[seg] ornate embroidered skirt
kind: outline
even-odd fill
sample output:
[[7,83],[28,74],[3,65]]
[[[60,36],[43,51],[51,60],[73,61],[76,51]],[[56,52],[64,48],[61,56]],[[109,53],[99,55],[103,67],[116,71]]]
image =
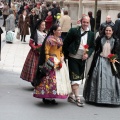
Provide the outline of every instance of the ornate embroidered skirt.
[[63,99],[67,98],[67,96],[70,92],[71,94],[71,87],[70,83],[68,70],[64,62],[63,61],[62,68],[59,70],[51,70],[49,74],[42,78],[42,83],[41,81],[40,85],[35,88],[33,96],[37,98],[58,98]]

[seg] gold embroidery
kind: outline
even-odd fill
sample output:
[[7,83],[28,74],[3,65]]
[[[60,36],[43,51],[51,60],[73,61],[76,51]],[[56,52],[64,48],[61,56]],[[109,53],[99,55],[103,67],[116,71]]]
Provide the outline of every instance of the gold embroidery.
[[72,78],[78,80],[79,78],[79,80],[83,79],[83,74],[79,75],[78,75],[73,72],[72,73]]
[[73,79],[79,79],[79,75],[78,75],[73,72],[72,71],[72,75]]

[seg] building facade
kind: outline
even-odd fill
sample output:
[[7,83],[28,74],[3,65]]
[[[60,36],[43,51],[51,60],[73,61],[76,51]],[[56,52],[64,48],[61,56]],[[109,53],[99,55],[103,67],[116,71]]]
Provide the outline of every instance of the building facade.
[[[64,6],[68,8],[69,12],[70,15],[73,21],[74,24],[80,17],[81,19],[82,14],[87,14],[89,10],[90,11],[94,12],[93,13],[93,17],[94,16],[95,4],[95,0],[65,0],[64,2]],[[112,17],[112,20],[114,23],[117,18],[117,15],[120,11],[120,0],[97,0],[97,10],[101,10],[101,22],[104,22],[106,20],[106,16],[109,15]]]

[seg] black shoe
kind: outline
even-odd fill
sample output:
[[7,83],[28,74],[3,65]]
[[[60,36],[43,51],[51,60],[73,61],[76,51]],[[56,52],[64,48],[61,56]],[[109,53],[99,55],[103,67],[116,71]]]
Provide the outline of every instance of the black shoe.
[[25,39],[24,42],[26,42]]
[[42,100],[44,104],[50,104],[52,102],[50,100],[43,98]]
[[51,104],[56,105],[58,104],[55,100],[54,98],[52,101],[51,99]]

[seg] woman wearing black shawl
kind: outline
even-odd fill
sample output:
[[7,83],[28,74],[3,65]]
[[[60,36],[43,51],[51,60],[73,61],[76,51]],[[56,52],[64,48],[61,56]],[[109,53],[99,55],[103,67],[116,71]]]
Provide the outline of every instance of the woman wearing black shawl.
[[[84,97],[86,102],[90,102],[100,104],[107,104],[116,105],[120,105],[120,52],[120,43],[119,41],[114,35],[112,26],[109,25],[105,27],[104,34],[96,39],[96,44],[95,51],[93,59],[90,70],[88,74],[88,76],[86,80],[83,93],[83,97]],[[116,60],[117,60],[115,63],[109,59],[109,55],[110,57],[112,53],[113,54],[117,55]]]
[[[71,87],[70,83],[68,70],[64,61],[64,56],[62,52],[62,47],[63,43],[61,37],[60,39],[61,33],[61,27],[58,25],[54,24],[50,29],[50,30],[42,45],[40,55],[39,61],[38,68],[35,80],[33,81],[38,84],[36,85],[33,96],[37,98],[42,98],[44,103],[56,104],[56,103],[55,99],[57,98],[62,99],[66,99],[68,94],[71,92]],[[47,70],[41,72],[41,67],[45,69]],[[46,72],[46,74],[42,74]],[[50,66],[51,64],[52,66],[52,67]]]
[[33,81],[35,77],[38,64],[39,56],[40,52],[40,48],[46,36],[46,33],[44,32],[45,28],[45,21],[41,20],[40,20],[38,21],[37,22],[35,28],[34,32],[35,30],[35,32],[31,34],[31,38],[29,42],[29,45],[31,48],[28,54],[26,59],[21,73],[20,78],[22,78],[22,79],[27,81],[33,83]]

